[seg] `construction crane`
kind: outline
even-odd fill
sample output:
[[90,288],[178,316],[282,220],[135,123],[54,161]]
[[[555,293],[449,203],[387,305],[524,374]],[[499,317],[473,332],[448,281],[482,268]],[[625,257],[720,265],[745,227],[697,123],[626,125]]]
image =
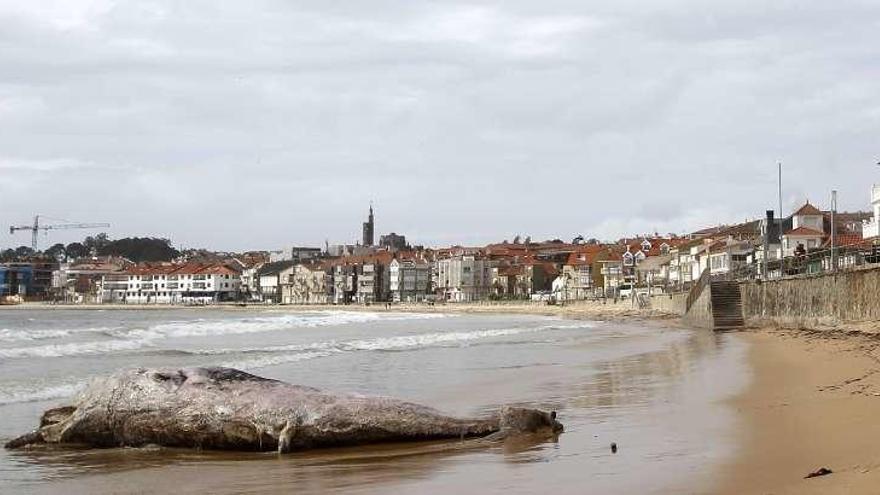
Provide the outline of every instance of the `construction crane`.
[[40,215],[35,215],[33,225],[26,225],[10,226],[9,230],[11,235],[17,231],[22,230],[30,230],[32,233],[32,248],[36,253],[38,246],[38,235],[40,231],[48,232],[50,230],[77,229],[83,229],[109,227],[110,223],[74,223],[52,224],[40,224]]

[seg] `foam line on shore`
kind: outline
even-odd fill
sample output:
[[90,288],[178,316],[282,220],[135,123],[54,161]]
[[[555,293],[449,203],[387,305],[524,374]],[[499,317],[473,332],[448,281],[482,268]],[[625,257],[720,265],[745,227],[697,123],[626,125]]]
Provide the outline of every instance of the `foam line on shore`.
[[19,385],[11,387],[3,387],[0,391],[0,405],[5,405],[18,403],[35,402],[66,398],[74,395],[86,387],[88,379],[80,382],[66,383],[49,386],[35,386]]
[[204,337],[279,331],[301,328],[310,328],[382,321],[398,321],[443,318],[448,315],[411,313],[389,314],[360,312],[324,311],[292,315],[277,315],[230,319],[203,319],[160,323],[141,328],[100,327],[79,329],[35,330],[0,330],[0,341],[5,336],[8,341],[22,342],[66,337],[76,333],[94,333],[111,339],[49,344],[37,346],[15,347],[0,350],[0,359],[41,358],[105,354],[121,351],[131,351],[153,346],[160,341],[171,338]]
[[[209,356],[242,354],[247,355],[259,355],[259,357],[234,362],[235,367],[246,369],[256,369],[274,365],[313,359],[349,352],[373,352],[414,350],[444,346],[461,346],[487,339],[546,331],[593,328],[591,323],[582,323],[575,325],[545,325],[536,327],[507,328],[478,330],[467,332],[440,332],[344,341],[331,341],[255,348],[184,351],[192,354]],[[223,366],[232,366],[229,362]]]

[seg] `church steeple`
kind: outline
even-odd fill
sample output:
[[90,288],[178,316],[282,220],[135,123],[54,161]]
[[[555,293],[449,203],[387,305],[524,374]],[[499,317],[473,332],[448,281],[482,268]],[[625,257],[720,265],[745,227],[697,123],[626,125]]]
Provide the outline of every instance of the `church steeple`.
[[362,242],[363,246],[374,246],[374,214],[371,200],[369,211],[368,221],[363,223],[363,231]]

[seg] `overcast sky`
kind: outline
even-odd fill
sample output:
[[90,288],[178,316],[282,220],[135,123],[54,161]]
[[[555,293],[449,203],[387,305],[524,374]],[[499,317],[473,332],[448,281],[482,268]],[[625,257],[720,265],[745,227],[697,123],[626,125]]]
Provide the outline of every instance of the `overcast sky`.
[[[30,222],[35,213],[76,221],[111,223],[110,236],[151,235],[170,237],[177,246],[235,250],[276,248],[283,245],[355,242],[371,199],[377,211],[377,233],[404,232],[410,241],[432,245],[474,244],[523,236],[571,239],[576,233],[608,239],[644,232],[679,232],[761,216],[776,203],[776,161],[784,161],[786,209],[807,198],[826,207],[831,189],[839,189],[842,209],[868,209],[870,186],[880,175],[880,4],[876,0],[823,2],[666,0],[441,2],[413,1],[158,1],[0,0],[0,248],[29,244],[28,233],[8,235],[7,225]],[[86,232],[69,230],[40,238],[43,245],[80,239]]]

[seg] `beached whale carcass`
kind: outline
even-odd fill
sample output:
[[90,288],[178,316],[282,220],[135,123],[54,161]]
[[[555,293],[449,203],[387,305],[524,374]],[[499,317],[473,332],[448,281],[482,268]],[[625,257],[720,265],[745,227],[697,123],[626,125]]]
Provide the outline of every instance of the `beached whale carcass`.
[[503,407],[497,416],[481,419],[460,419],[447,416],[431,408],[390,398],[332,393],[264,378],[229,368],[214,367],[177,369],[138,369],[121,372],[95,381],[75,398],[73,405],[45,411],[39,428],[7,443],[6,448],[18,448],[33,444],[82,444],[99,447],[158,445],[210,449],[287,452],[312,448],[362,445],[371,443],[481,437],[510,433],[556,433],[563,430],[555,414],[531,409]]

